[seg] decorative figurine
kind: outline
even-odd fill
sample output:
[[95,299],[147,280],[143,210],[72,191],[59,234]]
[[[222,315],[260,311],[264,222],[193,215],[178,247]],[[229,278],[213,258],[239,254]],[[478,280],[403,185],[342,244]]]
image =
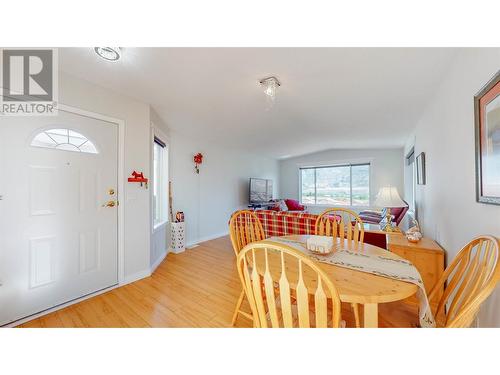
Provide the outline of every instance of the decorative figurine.
[[176,214],[176,222],[184,222],[184,213],[180,211],[179,210]]
[[412,219],[412,224],[415,224],[406,232],[406,236],[409,242],[415,243],[419,241],[422,237],[420,227],[417,220],[413,218]]

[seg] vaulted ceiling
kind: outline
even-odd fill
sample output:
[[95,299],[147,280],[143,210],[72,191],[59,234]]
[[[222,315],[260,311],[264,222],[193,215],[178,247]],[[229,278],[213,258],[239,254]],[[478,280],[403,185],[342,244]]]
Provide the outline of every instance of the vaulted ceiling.
[[[116,63],[109,63],[99,58],[91,48],[60,48],[60,69],[75,76],[151,104],[172,130],[210,142],[226,143],[272,157],[283,158],[331,148],[365,148],[402,147],[410,134],[424,108],[430,101],[457,50],[449,48],[123,48],[122,59]],[[281,83],[274,107],[268,110],[264,93],[258,83],[260,79],[271,75],[277,76]]]

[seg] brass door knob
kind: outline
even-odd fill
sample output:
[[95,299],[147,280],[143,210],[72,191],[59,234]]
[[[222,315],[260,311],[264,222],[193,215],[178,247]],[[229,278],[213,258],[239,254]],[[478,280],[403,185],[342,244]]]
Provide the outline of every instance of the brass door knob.
[[116,204],[116,202],[112,200],[111,200],[106,203],[107,204],[102,205],[102,207],[114,207]]

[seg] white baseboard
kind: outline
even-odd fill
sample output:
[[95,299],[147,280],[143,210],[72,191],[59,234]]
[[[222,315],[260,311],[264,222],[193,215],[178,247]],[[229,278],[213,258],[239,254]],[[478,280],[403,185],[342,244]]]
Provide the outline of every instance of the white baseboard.
[[193,247],[191,246],[197,245],[203,242],[209,241],[214,239],[226,236],[229,234],[229,231],[224,231],[224,232],[212,235],[206,236],[190,242],[186,244],[186,248]]
[[146,269],[144,270],[143,270],[127,276],[120,282],[119,286],[121,286],[137,281],[146,277],[149,277],[151,274],[151,269]]
[[170,249],[167,249],[164,254],[163,254],[155,261],[151,267],[150,272],[151,275],[156,269],[163,261],[166,257],[167,255],[170,251]]
[[14,327],[24,323],[67,307],[107,292],[117,288],[149,276],[151,275],[151,271],[148,269],[133,274],[125,277],[120,283],[104,289],[97,291],[75,299],[40,312],[7,324],[1,327]]
[[99,295],[110,291],[123,285],[124,284],[118,284],[95,292],[73,300],[67,302],[45,310],[41,312],[33,314],[27,317],[12,322],[0,327],[15,327],[22,324],[40,317],[62,309]]
[[184,252],[186,248],[183,248],[185,249],[180,251],[178,250],[173,250],[171,247],[170,249],[169,247],[168,252],[172,252],[174,254],[179,254]]

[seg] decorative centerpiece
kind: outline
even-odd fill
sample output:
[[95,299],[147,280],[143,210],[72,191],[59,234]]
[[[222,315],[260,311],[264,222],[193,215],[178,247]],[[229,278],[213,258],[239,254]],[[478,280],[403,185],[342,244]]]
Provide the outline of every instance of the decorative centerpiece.
[[412,223],[414,224],[406,233],[406,237],[409,242],[416,243],[422,238],[420,227],[417,220],[413,218],[412,219]]
[[315,254],[322,255],[327,255],[333,252],[333,237],[323,236],[312,235],[307,238],[306,243],[306,248]]

